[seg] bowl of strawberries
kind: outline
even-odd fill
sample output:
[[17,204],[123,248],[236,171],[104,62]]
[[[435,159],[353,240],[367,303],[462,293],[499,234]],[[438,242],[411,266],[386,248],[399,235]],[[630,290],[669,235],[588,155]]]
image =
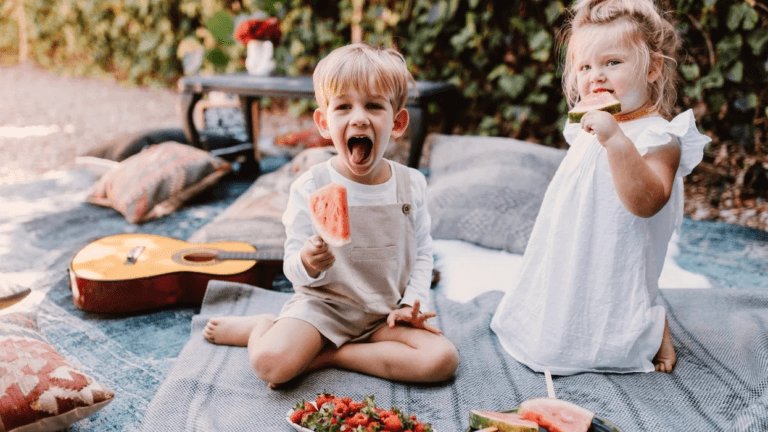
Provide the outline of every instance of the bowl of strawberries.
[[376,406],[372,395],[359,402],[349,397],[341,397],[325,392],[312,401],[303,400],[297,403],[295,407],[287,413],[287,421],[296,431],[303,432],[382,432],[386,431],[403,432],[434,432],[430,424],[421,422],[413,415],[408,416],[398,408],[384,409]]

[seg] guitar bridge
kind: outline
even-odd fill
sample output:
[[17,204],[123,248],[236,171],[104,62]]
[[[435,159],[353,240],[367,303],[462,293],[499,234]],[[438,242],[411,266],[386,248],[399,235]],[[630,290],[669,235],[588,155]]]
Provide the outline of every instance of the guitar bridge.
[[139,257],[143,252],[145,248],[144,246],[138,246],[134,248],[128,253],[128,255],[125,264],[132,265],[136,263]]

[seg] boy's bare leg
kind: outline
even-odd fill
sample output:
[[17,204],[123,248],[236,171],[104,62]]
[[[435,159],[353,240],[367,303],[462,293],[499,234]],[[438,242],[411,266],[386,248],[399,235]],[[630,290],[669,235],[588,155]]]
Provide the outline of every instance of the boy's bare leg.
[[215,317],[210,319],[204,328],[202,332],[205,339],[214,344],[236,346],[244,347],[248,345],[249,338],[250,338],[255,329],[257,334],[262,335],[272,326],[275,316],[270,314],[263,315]]
[[657,372],[671,373],[676,363],[676,355],[674,347],[672,343],[668,323],[665,318],[665,327],[661,345],[656,355],[653,360],[654,365]]
[[309,366],[308,371],[326,367],[337,367],[399,382],[426,383],[443,381],[454,375],[459,359],[457,350],[448,339],[425,330],[399,325],[392,328],[385,326],[376,331],[367,342],[346,344],[337,349],[332,346],[323,350]]
[[247,344],[250,363],[257,376],[268,383],[273,389],[277,385],[288,381],[306,371],[308,367],[326,345],[327,341],[315,327],[304,321],[292,318],[282,318],[277,321],[264,332],[260,333],[254,330],[251,334]]

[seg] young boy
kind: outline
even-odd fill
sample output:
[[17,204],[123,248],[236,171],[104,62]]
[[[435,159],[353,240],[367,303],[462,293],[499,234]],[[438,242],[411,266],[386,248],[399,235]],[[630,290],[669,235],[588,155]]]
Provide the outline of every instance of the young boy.
[[[284,271],[296,291],[278,316],[224,317],[210,319],[202,334],[211,343],[248,347],[250,362],[257,375],[273,387],[306,372],[326,367],[338,367],[396,381],[424,383],[442,381],[452,377],[458,365],[458,354],[454,345],[426,321],[436,314],[420,311],[421,306],[428,304],[433,262],[429,218],[426,206],[426,180],[419,171],[385,159],[383,155],[391,141],[405,133],[409,118],[405,105],[409,83],[414,83],[401,54],[393,50],[355,44],[337,49],[319,62],[313,76],[316,97],[319,107],[313,116],[321,135],[332,140],[338,154],[327,162],[316,165],[293,183],[283,221],[286,228]],[[305,198],[313,191],[333,181],[347,187],[352,244],[337,248],[329,246],[314,232]]]

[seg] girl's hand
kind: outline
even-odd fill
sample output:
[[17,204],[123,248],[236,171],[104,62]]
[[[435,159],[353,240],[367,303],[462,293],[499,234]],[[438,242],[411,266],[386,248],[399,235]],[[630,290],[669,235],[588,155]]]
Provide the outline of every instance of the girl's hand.
[[388,327],[393,328],[397,322],[408,322],[412,327],[424,329],[438,335],[442,334],[442,331],[426,322],[426,320],[437,315],[433,312],[419,313],[420,305],[419,300],[415,300],[413,306],[408,306],[392,311],[387,318]]
[[306,240],[300,252],[301,260],[309,276],[315,279],[321,272],[330,268],[335,263],[335,256],[327,243],[318,235],[314,235]]
[[596,135],[599,143],[605,147],[607,147],[608,143],[613,137],[622,132],[618,124],[612,115],[604,111],[594,110],[592,111],[588,111],[582,118],[580,124],[585,131]]

